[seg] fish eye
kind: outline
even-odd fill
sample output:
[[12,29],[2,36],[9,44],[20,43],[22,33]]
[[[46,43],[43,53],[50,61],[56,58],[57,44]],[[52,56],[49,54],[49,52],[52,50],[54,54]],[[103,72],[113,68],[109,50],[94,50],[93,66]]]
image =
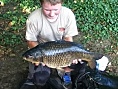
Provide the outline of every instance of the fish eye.
[[32,55],[28,55],[29,58],[33,58],[33,56]]

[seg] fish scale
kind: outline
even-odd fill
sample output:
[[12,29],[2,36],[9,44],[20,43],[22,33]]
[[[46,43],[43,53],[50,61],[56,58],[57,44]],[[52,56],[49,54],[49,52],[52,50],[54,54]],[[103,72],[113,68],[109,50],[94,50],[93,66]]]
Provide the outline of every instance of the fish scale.
[[36,62],[42,63],[42,62],[48,66],[48,67],[53,68],[57,68],[57,69],[59,68],[66,67],[71,65],[73,60],[76,59],[81,59],[88,62],[88,64],[91,68],[95,68],[96,62],[95,64],[95,59],[100,59],[103,55],[96,53],[98,54],[91,52],[90,52],[86,50],[80,45],[74,42],[64,41],[50,41],[48,42],[42,43],[33,48],[32,48],[28,50],[23,54],[23,58],[28,61],[34,63],[38,63]]
[[[68,52],[70,53],[65,52],[67,53],[63,53],[63,55],[61,54],[56,54],[56,56],[51,56],[50,58],[44,59],[43,60],[44,63],[48,66],[54,68],[63,67],[70,66],[72,62],[72,60],[79,58],[75,56],[74,55],[76,54],[72,55],[73,53]],[[50,62],[48,61],[47,60],[47,59],[51,61]],[[58,59],[57,60],[57,58],[58,58]]]

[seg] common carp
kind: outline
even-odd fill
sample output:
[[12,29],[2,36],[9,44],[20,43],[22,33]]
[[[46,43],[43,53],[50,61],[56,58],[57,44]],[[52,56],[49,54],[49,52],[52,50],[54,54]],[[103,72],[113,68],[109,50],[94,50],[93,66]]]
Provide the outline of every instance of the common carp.
[[88,64],[91,68],[95,68],[96,63],[95,60],[96,59],[100,59],[104,55],[92,52],[90,52],[84,49],[81,45],[74,42],[65,41],[61,40],[57,40],[59,41],[51,41],[43,43],[41,43],[35,47],[28,50],[22,55],[24,59],[28,61],[33,63],[37,63],[37,62],[46,64],[47,66],[51,68],[55,68],[59,69],[63,67],[66,67],[71,65],[73,60],[78,59],[80,59],[88,62]]

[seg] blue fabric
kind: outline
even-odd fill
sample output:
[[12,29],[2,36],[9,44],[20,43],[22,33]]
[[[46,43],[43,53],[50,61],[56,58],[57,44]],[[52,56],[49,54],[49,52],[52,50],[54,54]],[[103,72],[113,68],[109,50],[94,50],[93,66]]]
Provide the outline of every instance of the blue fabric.
[[63,75],[64,84],[68,84],[71,83],[71,78],[70,73],[65,73],[64,77]]

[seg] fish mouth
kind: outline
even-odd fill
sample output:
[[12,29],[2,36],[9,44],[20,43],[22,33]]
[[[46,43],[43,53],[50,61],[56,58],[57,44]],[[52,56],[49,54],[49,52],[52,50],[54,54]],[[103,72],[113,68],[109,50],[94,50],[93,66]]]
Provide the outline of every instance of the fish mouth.
[[26,57],[23,57],[24,60],[26,60]]
[[33,58],[29,58],[23,57],[23,59],[29,62],[34,63],[41,63],[38,61],[34,61]]

